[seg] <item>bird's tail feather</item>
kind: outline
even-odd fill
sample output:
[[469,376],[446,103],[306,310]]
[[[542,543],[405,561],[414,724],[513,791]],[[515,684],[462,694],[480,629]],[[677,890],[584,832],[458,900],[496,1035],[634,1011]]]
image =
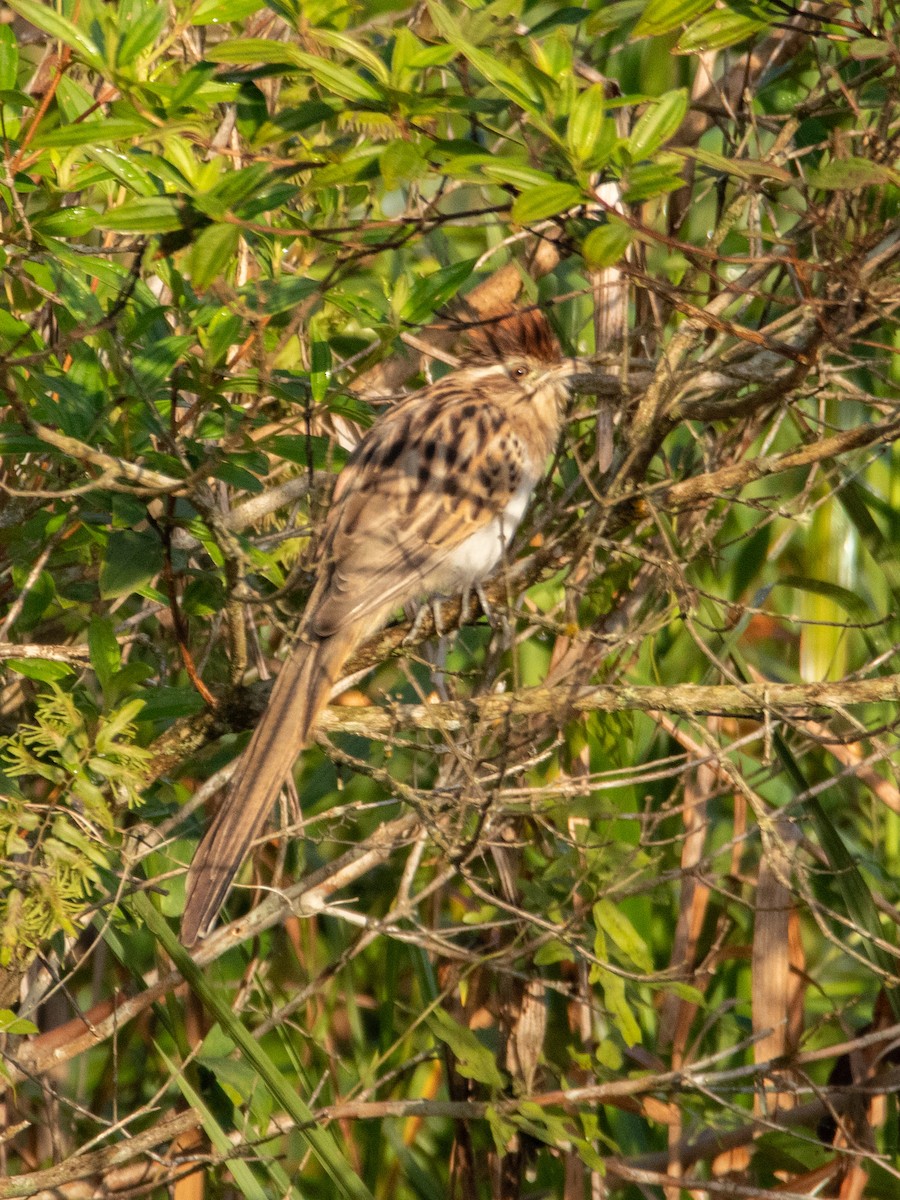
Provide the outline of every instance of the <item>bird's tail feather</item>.
[[280,790],[291,771],[295,759],[308,740],[319,713],[326,703],[342,666],[358,639],[356,629],[351,625],[328,637],[297,645],[280,670],[267,707],[242,758],[225,799],[194,855],[186,882],[187,900],[181,924],[181,941],[189,947],[210,927],[253,841],[259,836]]

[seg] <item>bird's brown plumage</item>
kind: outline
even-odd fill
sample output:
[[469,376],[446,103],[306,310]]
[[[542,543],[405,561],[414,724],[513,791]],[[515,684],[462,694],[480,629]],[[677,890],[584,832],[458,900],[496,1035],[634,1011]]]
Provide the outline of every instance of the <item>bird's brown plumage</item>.
[[519,314],[478,331],[468,365],[394,405],[367,431],[338,478],[320,549],[317,579],[300,627],[297,644],[281,669],[266,709],[243,756],[225,800],[197,850],[188,875],[181,939],[189,946],[210,927],[240,865],[263,826],[280,789],[353,649],[381,629],[398,607],[421,597],[458,593],[482,581],[496,566],[559,435],[571,363],[563,363],[551,332],[539,313]]

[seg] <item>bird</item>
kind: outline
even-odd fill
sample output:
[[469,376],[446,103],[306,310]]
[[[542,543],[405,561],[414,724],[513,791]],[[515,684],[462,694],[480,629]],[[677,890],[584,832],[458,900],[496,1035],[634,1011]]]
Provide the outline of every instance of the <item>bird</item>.
[[580,360],[564,358],[547,320],[538,309],[515,311],[471,331],[470,348],[461,365],[442,378],[394,403],[369,427],[338,476],[317,555],[315,582],[300,623],[296,643],[279,671],[268,704],[242,756],[222,804],[196,850],[188,872],[180,939],[188,948],[210,931],[238,870],[263,827],[279,793],[354,649],[379,632],[397,610],[414,601],[468,593],[482,584],[499,565],[558,441]]

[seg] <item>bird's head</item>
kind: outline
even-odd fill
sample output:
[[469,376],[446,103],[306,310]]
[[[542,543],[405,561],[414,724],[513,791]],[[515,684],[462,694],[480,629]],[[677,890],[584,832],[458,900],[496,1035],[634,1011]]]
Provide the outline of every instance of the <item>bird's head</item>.
[[546,318],[539,310],[516,311],[496,320],[486,320],[468,334],[469,349],[464,359],[464,369],[472,380],[490,389],[499,401],[532,403],[547,425],[561,421],[573,383],[586,368],[582,360],[564,357],[557,340]]

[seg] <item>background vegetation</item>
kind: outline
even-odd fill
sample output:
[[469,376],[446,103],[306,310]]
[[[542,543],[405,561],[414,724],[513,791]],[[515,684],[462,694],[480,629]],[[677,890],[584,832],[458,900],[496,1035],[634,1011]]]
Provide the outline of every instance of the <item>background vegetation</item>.
[[[2,477],[2,807],[0,813],[1,1196],[488,1197],[897,1196],[899,802],[896,761],[900,576],[898,100],[897,4],[690,0],[557,3],[364,0],[14,0],[0,25]],[[187,863],[304,602],[316,536],[334,474],[380,404],[453,366],[461,324],[536,303],[546,310],[566,351],[596,357],[596,394],[578,398],[560,452],[492,597],[508,628],[465,613],[459,636],[397,649],[411,625],[401,620],[354,664],[372,669],[328,716],[216,932],[189,958],[175,938]]]

